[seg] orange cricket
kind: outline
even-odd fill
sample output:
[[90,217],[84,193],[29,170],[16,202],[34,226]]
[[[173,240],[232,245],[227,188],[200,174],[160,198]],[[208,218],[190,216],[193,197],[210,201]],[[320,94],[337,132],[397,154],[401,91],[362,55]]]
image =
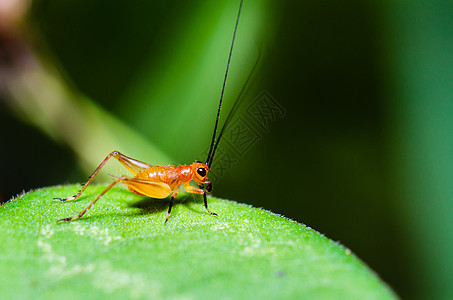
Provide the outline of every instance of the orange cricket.
[[[117,178],[82,211],[77,215],[59,220],[60,221],[70,221],[82,217],[107,191],[120,182],[128,186],[129,190],[134,193],[154,198],[162,199],[168,197],[171,193],[171,199],[167,216],[165,222],[167,222],[170,215],[173,202],[178,193],[179,188],[182,184],[186,192],[197,194],[204,194],[204,204],[206,208],[211,215],[218,215],[210,211],[207,205],[206,191],[211,193],[212,187],[211,183],[207,179],[207,174],[209,170],[207,164],[196,162],[190,165],[174,166],[153,166],[126,156],[117,151],[113,151],[107,156],[89,178],[82,188],[76,195],[64,199],[56,198],[64,202],[78,199],[100,170],[111,157],[114,157],[130,171],[134,174],[134,177],[121,176]],[[196,182],[200,188],[189,186],[192,180]]]
[[[243,1],[241,0],[238,12],[235,26],[220,98],[214,130],[207,159],[205,163],[199,162],[195,162],[189,165],[173,166],[152,166],[144,162],[131,158],[116,151],[111,152],[101,163],[76,195],[65,198],[53,198],[64,202],[77,200],[101,169],[111,157],[115,158],[130,171],[134,175],[133,177],[123,176],[117,178],[94,199],[86,208],[76,215],[58,220],[58,222],[63,221],[69,222],[81,217],[108,191],[117,184],[121,182],[127,186],[131,192],[153,198],[163,199],[171,195],[171,198],[165,223],[168,221],[173,203],[182,184],[186,192],[203,195],[204,199],[204,206],[211,215],[218,215],[210,211],[208,207],[206,193],[212,191],[212,185],[207,176],[215,153],[227,124],[240,99],[240,95],[237,99],[225,122],[223,127],[216,140],[216,135],[227,77]],[[190,185],[193,180],[198,186],[198,188]]]

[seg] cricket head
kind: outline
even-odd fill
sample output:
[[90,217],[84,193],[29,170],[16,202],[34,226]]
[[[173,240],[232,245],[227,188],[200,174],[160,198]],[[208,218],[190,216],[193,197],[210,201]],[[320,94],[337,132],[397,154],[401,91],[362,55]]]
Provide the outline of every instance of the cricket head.
[[193,176],[193,180],[198,184],[200,188],[205,188],[207,192],[211,192],[212,188],[212,183],[208,180],[207,176],[209,169],[210,168],[206,165],[208,164],[202,163],[197,161],[197,162],[192,163]]

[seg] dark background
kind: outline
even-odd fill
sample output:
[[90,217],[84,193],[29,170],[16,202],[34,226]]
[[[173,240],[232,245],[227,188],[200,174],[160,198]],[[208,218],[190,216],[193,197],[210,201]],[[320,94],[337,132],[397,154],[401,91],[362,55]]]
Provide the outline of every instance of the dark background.
[[[269,123],[266,131],[214,185],[214,195],[265,208],[303,223],[350,248],[403,298],[448,298],[453,296],[452,189],[453,119],[453,6],[432,1],[419,4],[403,1],[396,4],[384,1],[321,1],[311,2],[246,0],[238,31],[238,39],[232,60],[223,113],[228,112],[258,56],[260,60],[245,98],[248,105],[264,91],[287,112]],[[83,181],[111,150],[116,150],[152,164],[190,163],[208,147],[238,3],[228,1],[175,1],[171,3],[148,1],[45,1],[33,1],[15,30],[2,30],[0,67],[16,75],[29,72],[30,65],[36,67],[38,80],[53,77],[56,83],[39,84],[27,98],[8,86],[15,81],[5,80],[0,93],[1,162],[0,200],[4,202],[18,193],[39,187]],[[47,120],[47,112],[60,105],[61,95],[65,97],[57,123]],[[84,122],[87,107],[97,107],[93,116],[99,123]],[[80,107],[82,119],[70,120],[75,113],[67,103]],[[131,130],[123,131],[110,124],[112,118]],[[118,165],[105,171],[120,176],[123,171]],[[165,155],[144,154],[148,146]],[[108,134],[115,136],[112,143],[103,140]],[[144,144],[133,143],[136,134]],[[97,133],[96,126],[103,129],[104,134]]]

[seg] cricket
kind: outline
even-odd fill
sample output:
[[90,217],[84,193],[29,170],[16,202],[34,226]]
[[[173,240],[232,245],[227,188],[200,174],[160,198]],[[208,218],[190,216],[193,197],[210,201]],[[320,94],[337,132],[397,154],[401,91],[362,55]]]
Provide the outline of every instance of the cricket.
[[[210,171],[215,153],[225,129],[229,122],[233,113],[237,107],[242,93],[250,78],[248,78],[244,86],[232,108],[222,128],[217,137],[217,131],[226,83],[235,40],[243,3],[243,0],[241,0],[239,6],[231,44],[221,91],[219,103],[213,133],[207,158],[205,162],[196,161],[191,164],[176,166],[172,165],[162,166],[154,166],[127,156],[117,151],[111,151],[95,170],[83,186],[76,195],[65,198],[53,198],[62,202],[74,201],[78,199],[83,193],[109,159],[113,157],[117,160],[133,174],[133,177],[125,176],[118,177],[107,187],[84,209],[76,215],[58,220],[57,222],[69,222],[80,218],[106,193],[112,188],[119,183],[125,184],[132,193],[158,199],[163,199],[171,196],[165,223],[169,220],[173,203],[181,185],[187,193],[203,195],[204,205],[207,211],[214,216],[218,216],[208,208],[207,197],[207,193],[211,193],[212,189],[212,184],[208,178],[208,172]],[[198,187],[190,185],[193,180]]]

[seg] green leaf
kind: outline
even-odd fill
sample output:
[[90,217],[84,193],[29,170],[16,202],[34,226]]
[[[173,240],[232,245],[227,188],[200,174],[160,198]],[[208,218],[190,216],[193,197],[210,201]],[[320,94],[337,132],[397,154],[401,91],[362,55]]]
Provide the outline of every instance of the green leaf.
[[79,201],[63,203],[51,199],[73,195],[79,187],[72,185],[41,189],[20,196],[0,207],[0,272],[2,279],[0,290],[2,298],[54,299],[98,299],[103,297],[126,298],[184,298],[190,299],[227,297],[237,299],[253,298],[366,299],[395,299],[393,292],[348,249],[328,239],[309,227],[264,210],[221,199],[209,198],[209,208],[220,215],[216,218],[207,213],[200,198],[189,194],[181,194],[175,204],[168,223],[164,224],[169,201],[138,196],[120,188],[112,189],[80,219],[69,223],[56,223],[57,219],[68,217],[83,209],[105,186],[90,186]]

